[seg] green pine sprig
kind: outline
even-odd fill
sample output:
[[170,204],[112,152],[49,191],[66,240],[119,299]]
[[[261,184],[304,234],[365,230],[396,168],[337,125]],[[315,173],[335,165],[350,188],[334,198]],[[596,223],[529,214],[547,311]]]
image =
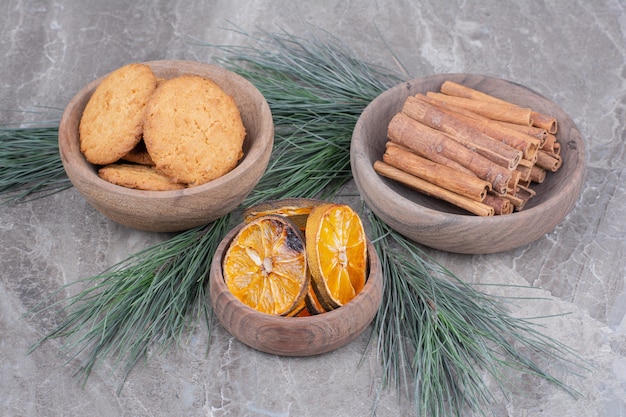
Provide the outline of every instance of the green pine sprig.
[[253,192],[247,203],[275,198],[328,196],[332,195],[344,184],[352,178],[349,153],[352,130],[362,111],[376,96],[401,80],[395,73],[359,60],[336,39],[322,40],[312,35],[306,39],[286,33],[262,33],[255,37],[237,30],[251,42],[246,46],[228,46],[210,45],[225,53],[218,63],[249,80],[257,87],[269,103],[275,124],[276,138],[272,159],[265,175]]
[[0,127],[0,206],[14,204],[48,196],[72,187],[66,175],[60,158],[58,144],[58,121],[55,126],[35,127]]
[[416,244],[389,227],[370,211],[369,219],[375,238],[374,243],[385,274],[383,303],[375,319],[376,345],[382,361],[385,383],[394,382],[397,389],[412,398],[417,416],[462,416],[467,407],[479,412],[488,409],[494,397],[482,373],[489,374],[506,395],[512,384],[511,371],[526,373],[547,381],[574,396],[580,394],[542,368],[539,361],[556,366],[576,374],[581,359],[568,347],[543,333],[541,326],[531,320],[511,316],[502,300],[489,296],[461,280],[429,256]]
[[231,227],[229,214],[206,226],[193,229],[180,233],[165,241],[147,248],[131,256],[100,274],[76,281],[62,287],[47,299],[52,299],[71,287],[78,286],[83,289],[76,294],[64,300],[34,307],[33,311],[40,313],[52,309],[59,309],[65,314],[59,325],[30,348],[31,352],[48,340],[60,338],[64,341],[60,349],[68,355],[67,363],[75,359],[81,363],[74,374],[85,384],[94,368],[107,358],[113,358],[113,368],[121,367],[124,380],[138,361],[144,358],[151,347],[158,346],[162,352],[174,344],[178,344],[197,320],[202,318],[210,330],[210,308],[207,304],[206,288],[212,257],[222,239]]

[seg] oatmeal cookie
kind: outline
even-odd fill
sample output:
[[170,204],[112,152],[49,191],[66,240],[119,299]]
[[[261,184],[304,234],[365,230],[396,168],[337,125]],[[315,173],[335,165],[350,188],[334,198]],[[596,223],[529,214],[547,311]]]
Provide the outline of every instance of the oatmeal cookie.
[[114,184],[129,188],[144,190],[161,191],[175,190],[187,187],[183,184],[173,182],[167,177],[150,166],[131,164],[115,163],[103,167],[98,170],[98,175],[103,179]]
[[88,161],[97,165],[105,165],[115,162],[134,148],[142,138],[144,111],[149,98],[156,89],[157,79],[148,65],[137,63],[133,63],[122,67],[109,74],[95,90],[84,110],[79,126],[80,148]]
[[147,104],[145,113],[143,139],[157,169],[174,181],[194,186],[202,184],[222,176],[234,168],[243,155],[243,144],[246,133],[239,111],[233,98],[227,94],[213,81],[199,76],[185,75],[161,82]]
[[142,165],[154,166],[154,163],[152,159],[145,146],[145,143],[141,140],[135,147],[121,158],[122,160]]

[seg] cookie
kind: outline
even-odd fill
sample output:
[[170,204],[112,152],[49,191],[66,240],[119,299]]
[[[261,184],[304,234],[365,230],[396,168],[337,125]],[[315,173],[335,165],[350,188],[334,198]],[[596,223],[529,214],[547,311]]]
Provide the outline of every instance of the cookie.
[[246,133],[239,111],[233,99],[211,80],[196,75],[183,75],[161,83],[149,100],[145,113],[143,139],[157,169],[176,182],[186,183],[190,186],[200,185],[222,176],[234,168],[243,155],[243,144]]
[[154,166],[154,163],[150,155],[147,150],[143,141],[140,141],[135,147],[121,158],[121,159],[125,161],[143,165]]
[[121,67],[109,74],[94,91],[83,112],[79,126],[80,148],[88,162],[98,165],[105,165],[115,162],[134,148],[142,138],[144,112],[148,99],[156,89],[157,79],[148,65],[136,63]]
[[104,166],[98,170],[98,175],[103,179],[114,184],[129,188],[144,190],[160,191],[175,190],[186,188],[185,184],[176,183],[172,182],[168,177],[157,171],[153,167],[142,165],[117,163]]

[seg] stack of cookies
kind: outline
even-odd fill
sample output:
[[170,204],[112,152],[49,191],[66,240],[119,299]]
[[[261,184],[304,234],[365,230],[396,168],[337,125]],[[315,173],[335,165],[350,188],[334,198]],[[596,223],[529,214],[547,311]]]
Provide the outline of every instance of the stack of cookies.
[[232,170],[243,156],[243,144],[246,133],[239,111],[233,99],[211,80],[195,75],[183,75],[167,80],[157,78],[148,65],[133,63],[120,68],[108,75],[96,89],[86,106],[79,125],[80,148],[88,162],[99,166],[98,175],[105,180],[129,188],[158,191],[173,190],[200,185],[220,177]]

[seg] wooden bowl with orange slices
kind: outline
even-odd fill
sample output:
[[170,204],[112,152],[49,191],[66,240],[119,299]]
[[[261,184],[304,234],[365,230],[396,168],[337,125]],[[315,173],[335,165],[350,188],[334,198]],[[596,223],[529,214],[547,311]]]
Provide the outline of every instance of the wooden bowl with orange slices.
[[230,231],[220,244],[214,256],[210,273],[210,296],[215,314],[223,327],[241,342],[259,351],[286,356],[312,356],[332,351],[354,340],[369,326],[379,308],[382,298],[382,271],[375,249],[365,235],[358,215],[349,206],[305,199],[291,199],[268,204],[269,209],[244,211],[244,222]]

